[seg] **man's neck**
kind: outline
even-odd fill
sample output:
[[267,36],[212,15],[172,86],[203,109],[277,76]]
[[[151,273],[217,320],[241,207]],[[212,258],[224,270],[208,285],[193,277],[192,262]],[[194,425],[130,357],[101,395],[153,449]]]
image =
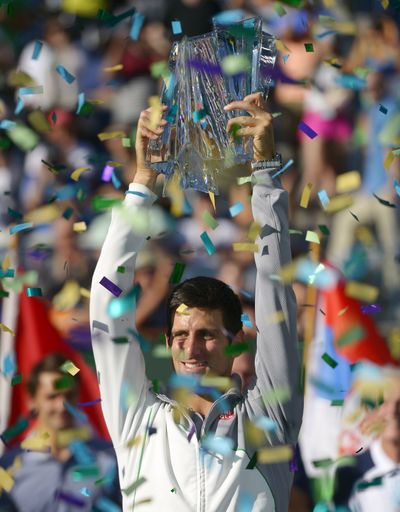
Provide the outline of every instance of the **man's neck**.
[[381,445],[383,450],[388,457],[395,462],[395,463],[400,464],[400,442],[395,443],[382,439],[381,441]]
[[206,418],[214,402],[210,397],[200,395],[196,394],[191,394],[188,400],[188,407],[199,413]]

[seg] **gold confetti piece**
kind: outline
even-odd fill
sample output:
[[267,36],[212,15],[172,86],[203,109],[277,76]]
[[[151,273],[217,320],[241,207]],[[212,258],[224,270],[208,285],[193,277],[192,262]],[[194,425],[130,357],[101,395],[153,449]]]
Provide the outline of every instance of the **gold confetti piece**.
[[296,274],[297,269],[297,265],[298,265],[296,261],[293,261],[281,268],[279,272],[279,276],[285,284],[286,283],[292,282]]
[[266,317],[266,320],[267,324],[274,324],[282,322],[285,319],[284,312],[281,310],[277,311],[276,311]]
[[81,167],[76,169],[71,173],[70,177],[75,181],[79,181],[78,180],[82,173],[83,173],[92,169],[89,167]]
[[14,481],[12,477],[10,475],[4,468],[0,467],[0,490],[3,489],[7,492],[10,492],[14,485]]
[[89,298],[90,298],[90,291],[88,289],[81,287],[80,289],[80,293],[82,297]]
[[15,332],[4,324],[2,323],[0,323],[0,330],[6,332],[10,333],[13,336],[15,336]]
[[188,308],[189,307],[185,304],[181,304],[176,310],[177,313],[182,314],[186,314],[185,312]]
[[108,140],[114,138],[124,138],[127,136],[125,132],[123,131],[114,131],[112,132],[102,132],[97,135],[100,141],[103,141]]
[[108,161],[107,164],[113,167],[122,167],[124,164],[121,163],[116,161]]
[[7,254],[3,261],[2,266],[2,270],[8,270],[6,269],[10,268],[10,256],[8,255]]
[[237,178],[237,184],[240,185],[247,183],[252,182],[252,175],[248,176],[240,177]]
[[151,110],[149,126],[150,129],[153,130],[157,128],[161,115],[162,107],[159,96],[151,96],[149,99],[149,106],[150,106],[152,110]]
[[174,173],[171,180],[167,183],[167,192],[172,201],[171,208],[171,214],[178,218],[183,215],[183,211],[185,199],[183,191],[179,183],[180,179],[177,173]]
[[38,435],[36,435],[27,438],[22,441],[21,446],[24,449],[35,451],[41,451],[49,447],[50,447],[50,437],[49,433],[45,432]]
[[379,288],[374,286],[354,281],[350,281],[346,283],[345,292],[347,296],[366,302],[371,303],[375,302],[379,294]]
[[320,242],[318,234],[314,231],[307,230],[305,240],[309,242],[314,243],[320,244]]
[[289,52],[290,54],[290,50],[280,39],[276,39],[275,42],[277,50],[281,52]]
[[78,372],[79,374],[80,369],[77,367],[75,365],[72,361],[68,360],[61,366],[61,370],[65,372],[65,373],[69,373],[70,375],[75,376]]
[[344,195],[340,195],[332,197],[329,202],[325,209],[325,211],[332,214],[342,210],[348,208],[353,205],[353,200],[352,196],[347,194],[342,194]]
[[341,316],[348,310],[349,306],[346,306],[340,310],[338,314],[338,316]]
[[390,351],[392,355],[395,359],[400,359],[400,328],[393,328],[390,332],[388,338],[388,340]]
[[353,191],[358,189],[361,185],[361,177],[359,171],[350,171],[339,175],[336,179],[336,190],[337,194],[340,194]]
[[[7,471],[12,478],[22,467],[22,458],[21,456],[17,456],[14,460],[14,461],[10,467],[9,466]],[[1,491],[0,493],[1,495]]]
[[81,296],[80,287],[76,281],[72,280],[67,280],[64,284],[62,288],[54,297],[52,301],[54,308],[59,311],[63,311],[68,310],[76,306],[79,301]]
[[78,222],[75,222],[73,225],[73,230],[76,232],[81,232],[86,231],[87,227],[86,222],[82,221]]
[[264,464],[269,464],[287,461],[291,460],[293,456],[293,450],[291,446],[287,445],[281,445],[283,446],[278,446],[267,448],[262,448],[257,451],[257,462]]
[[50,123],[49,122],[44,114],[41,110],[37,110],[29,113],[27,117],[29,122],[36,131],[40,133],[45,133],[49,131],[51,127]]
[[302,193],[300,203],[300,207],[305,208],[307,208],[309,203],[310,196],[313,184],[309,183],[305,185],[305,186]]
[[256,221],[252,222],[249,228],[247,236],[249,239],[254,241],[260,233],[261,227]]
[[388,171],[395,157],[395,156],[392,151],[389,151],[386,155],[384,159],[384,167],[386,171]]
[[57,446],[62,447],[67,446],[71,444],[71,442],[78,440],[87,440],[91,437],[91,433],[88,427],[80,427],[58,431],[56,435]]
[[380,2],[383,8],[384,9],[386,10],[388,8],[389,4],[389,0],[380,0]]
[[48,205],[42,206],[30,212],[24,217],[26,221],[37,223],[48,223],[52,222],[57,219],[60,215],[61,210],[59,206],[55,204],[50,204]]
[[200,384],[203,386],[214,387],[219,389],[226,390],[230,389],[232,386],[232,382],[230,378],[228,377],[224,377],[214,376],[216,377],[209,376],[205,376],[201,378]]
[[138,444],[142,441],[143,437],[141,436],[135,436],[135,437],[131,439],[126,443],[126,447],[128,447],[129,448]]
[[245,251],[254,252],[258,252],[259,248],[258,244],[252,243],[234,243],[232,244],[234,252]]
[[123,64],[119,64],[112,66],[103,68],[104,71],[107,72],[112,72],[119,71],[123,69]]
[[214,209],[215,212],[216,210],[215,195],[214,193],[210,191],[209,194],[210,199]]

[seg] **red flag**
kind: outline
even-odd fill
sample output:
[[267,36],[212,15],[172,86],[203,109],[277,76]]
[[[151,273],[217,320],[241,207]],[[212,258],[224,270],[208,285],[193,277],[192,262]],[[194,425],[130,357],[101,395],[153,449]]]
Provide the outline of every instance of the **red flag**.
[[[62,338],[54,326],[50,323],[47,309],[44,301],[39,297],[27,297],[24,290],[20,295],[19,302],[19,312],[16,330],[15,353],[18,373],[22,374],[22,383],[13,387],[11,414],[9,420],[9,425],[13,425],[20,417],[28,414],[28,397],[25,385],[30,371],[47,354],[55,352],[61,353],[73,362],[80,370],[80,387],[79,402],[87,402],[98,399],[100,395],[98,384],[95,372],[89,367],[80,354],[70,347]],[[91,424],[101,436],[109,439],[108,431],[103,416],[100,402],[82,409],[87,415]]]
[[[333,331],[335,347],[338,353],[352,363],[363,360],[367,360],[378,365],[383,365],[390,364],[398,366],[399,362],[394,359],[384,339],[377,329],[371,316],[362,312],[361,305],[356,299],[349,297],[345,294],[345,282],[339,281],[334,287],[323,291],[327,324],[332,327]],[[343,313],[339,317],[339,311]]]

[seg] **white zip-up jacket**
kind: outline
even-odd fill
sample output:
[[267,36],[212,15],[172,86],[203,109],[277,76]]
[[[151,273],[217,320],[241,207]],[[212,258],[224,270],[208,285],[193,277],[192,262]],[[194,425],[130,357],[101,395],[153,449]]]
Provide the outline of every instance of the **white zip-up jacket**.
[[[276,169],[256,171],[252,197],[252,208],[255,221],[262,227],[257,242],[259,249],[255,256],[257,275],[255,300],[257,329],[256,376],[243,394],[239,386],[230,390],[214,403],[207,417],[199,423],[199,416],[180,409],[178,405],[166,396],[154,394],[146,377],[144,359],[136,336],[132,310],[118,318],[111,318],[107,313],[109,301],[115,296],[99,282],[105,277],[123,290],[121,297],[132,289],[136,256],[147,237],[134,233],[126,221],[126,209],[131,210],[133,217],[138,208],[147,208],[151,216],[151,206],[157,196],[144,186],[132,183],[124,201],[125,212],[122,216],[116,208],[112,213],[112,219],[93,278],[90,305],[93,349],[100,387],[103,411],[117,456],[124,511],[153,512],[169,511],[174,512],[287,512],[292,476],[288,461],[271,464],[257,463],[256,446],[251,444],[252,436],[248,434],[247,423],[267,417],[276,423],[276,431],[269,435],[269,446],[296,445],[302,414],[302,398],[300,390],[300,369],[296,330],[296,304],[292,287],[270,278],[291,261],[287,213],[287,192],[282,189],[278,179],[272,179],[270,173]],[[230,438],[234,448],[222,454],[202,448],[205,435]],[[290,398],[282,399],[282,390],[288,390]],[[124,273],[116,271],[120,265],[126,268]],[[276,312],[282,317],[277,320]]]

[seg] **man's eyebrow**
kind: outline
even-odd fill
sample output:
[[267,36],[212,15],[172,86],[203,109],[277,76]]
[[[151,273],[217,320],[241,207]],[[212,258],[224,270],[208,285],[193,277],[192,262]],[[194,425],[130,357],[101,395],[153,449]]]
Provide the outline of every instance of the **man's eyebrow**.
[[172,336],[175,336],[181,334],[187,334],[188,332],[188,330],[184,329],[178,329],[180,330],[172,331]]

